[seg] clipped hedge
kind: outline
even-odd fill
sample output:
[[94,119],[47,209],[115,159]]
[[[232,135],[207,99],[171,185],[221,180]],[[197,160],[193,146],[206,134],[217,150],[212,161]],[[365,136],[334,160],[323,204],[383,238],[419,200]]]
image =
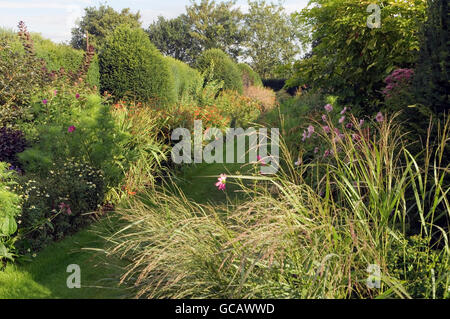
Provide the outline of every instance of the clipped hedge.
[[258,73],[253,70],[248,64],[242,63],[238,63],[238,68],[240,69],[242,76],[243,84],[245,88],[252,86],[259,87],[263,87],[263,84],[261,79]]
[[195,69],[191,68],[189,65],[171,57],[165,57],[165,58],[169,65],[173,76],[174,82],[174,93],[178,100],[182,99],[185,95],[194,95],[197,88],[203,84],[203,78],[199,72]]
[[210,49],[203,52],[199,57],[196,62],[196,67],[200,72],[209,74],[211,80],[219,80],[224,82],[224,88],[237,91],[242,94],[243,90],[243,83],[240,70],[237,65],[226,53],[219,49]]
[[106,38],[104,47],[99,57],[99,62],[101,78],[100,83],[101,90],[110,92],[118,99],[126,96],[135,98],[143,102],[151,100],[156,100],[158,105],[166,105],[176,101],[173,76],[167,61],[157,49],[150,41],[147,35],[143,30],[125,25],[121,25],[115,29],[113,33]]

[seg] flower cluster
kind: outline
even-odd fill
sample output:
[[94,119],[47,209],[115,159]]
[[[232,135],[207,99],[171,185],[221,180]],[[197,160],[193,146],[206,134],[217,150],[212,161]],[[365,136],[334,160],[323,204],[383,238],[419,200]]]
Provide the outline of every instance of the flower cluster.
[[391,97],[394,90],[408,84],[411,80],[414,74],[414,70],[412,69],[396,69],[396,70],[392,72],[389,76],[386,77],[384,81],[387,85],[386,86],[383,90],[382,92],[387,98]]
[[218,177],[218,181],[215,185],[218,189],[219,190],[225,190],[226,188],[226,182],[227,178],[226,174],[221,174],[219,178]]

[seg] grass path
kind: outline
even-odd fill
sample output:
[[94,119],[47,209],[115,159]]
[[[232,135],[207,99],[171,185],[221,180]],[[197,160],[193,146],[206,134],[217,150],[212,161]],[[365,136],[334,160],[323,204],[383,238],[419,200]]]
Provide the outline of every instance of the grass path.
[[[119,262],[111,264],[109,260],[103,258],[103,254],[91,249],[101,249],[105,247],[106,242],[101,238],[101,234],[107,233],[106,227],[114,225],[109,219],[104,219],[77,233],[51,245],[39,253],[31,262],[8,265],[4,271],[0,271],[0,299],[33,298],[62,298],[67,299],[100,298],[121,298],[132,297],[126,289],[118,286],[118,279],[120,275]],[[218,191],[214,184],[221,173],[243,173],[250,168],[242,168],[240,164],[199,164],[187,168],[180,174],[178,184],[190,199],[200,203],[213,202],[211,203],[224,202],[228,199],[239,200],[238,185],[227,184],[227,192]],[[67,278],[70,274],[66,272],[67,266],[71,264],[80,265],[82,289],[68,289],[66,283]]]

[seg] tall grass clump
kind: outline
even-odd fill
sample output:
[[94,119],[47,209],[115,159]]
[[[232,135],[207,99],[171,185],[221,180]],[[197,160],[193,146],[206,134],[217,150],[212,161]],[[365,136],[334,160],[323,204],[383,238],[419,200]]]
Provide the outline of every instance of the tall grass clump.
[[[440,129],[440,139],[435,143],[429,142],[425,150],[426,165],[420,166],[403,142],[404,136],[393,116],[362,129],[353,117],[351,129],[342,128],[338,134],[330,122],[330,132],[315,134],[316,139],[330,148],[325,157],[321,154],[314,159],[295,163],[290,150],[282,143],[281,170],[276,176],[228,176],[228,181],[234,179],[250,199],[243,204],[203,205],[191,202],[181,191],[170,184],[132,199],[118,211],[126,226],[111,236],[111,253],[128,259],[130,263],[121,280],[134,282],[137,297],[160,298],[448,298],[450,283],[448,230],[436,224],[436,218],[449,218],[448,186],[445,181],[449,168],[448,159],[442,156],[449,140],[449,120]],[[417,214],[420,221],[418,229],[410,229],[409,224]],[[380,280],[376,287],[367,285]],[[378,268],[380,272],[374,275],[371,271]]]

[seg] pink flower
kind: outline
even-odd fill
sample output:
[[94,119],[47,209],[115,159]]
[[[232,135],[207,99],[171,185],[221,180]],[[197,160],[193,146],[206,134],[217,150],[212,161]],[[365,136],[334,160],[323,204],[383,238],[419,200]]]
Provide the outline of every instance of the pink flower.
[[225,190],[226,186],[226,182],[227,176],[225,174],[221,174],[219,178],[218,177],[218,182],[214,185],[219,188],[217,189],[219,190]]
[[327,157],[332,153],[328,150],[326,150],[324,154],[325,159]]
[[339,119],[339,123],[342,124],[345,120],[345,118],[347,117],[343,116]]
[[308,136],[311,137],[311,136],[314,132],[315,130],[313,126],[311,124],[308,128]]
[[333,110],[333,106],[330,104],[326,104],[324,107],[327,112],[331,112]]
[[48,100],[47,102],[47,99],[43,99],[42,102],[44,105],[47,104]]
[[344,115],[348,109],[347,107],[343,107],[345,108],[339,113],[342,115]]
[[77,100],[80,96],[81,95],[77,93],[75,96]]
[[266,166],[267,165],[261,157],[262,156],[257,155],[257,159],[258,163],[259,163],[263,166]]
[[317,154],[319,150],[319,149],[317,146],[314,150],[314,153]]
[[54,95],[56,96],[58,92],[58,90],[54,90]]
[[361,126],[363,125],[365,121],[362,119],[359,121],[359,127],[363,127]]
[[70,215],[72,214],[71,208],[69,206],[66,211],[67,214]]
[[322,115],[322,119],[325,123],[327,121],[327,117],[324,113],[324,115]]
[[298,162],[293,163],[296,165],[294,166],[300,166],[302,163],[302,159],[300,158],[296,161]]
[[384,121],[384,117],[382,113],[381,112],[377,112],[379,113],[376,115],[376,121],[378,122],[382,122]]
[[330,129],[329,126],[323,126],[323,129],[326,133],[330,133]]
[[74,132],[76,129],[76,127],[72,125],[73,126],[69,126],[68,131],[70,133]]
[[349,123],[346,124],[346,128],[349,129],[351,129],[353,126],[353,124],[349,122]]
[[356,134],[352,134],[352,139],[355,141],[360,141],[361,139],[360,135]]

